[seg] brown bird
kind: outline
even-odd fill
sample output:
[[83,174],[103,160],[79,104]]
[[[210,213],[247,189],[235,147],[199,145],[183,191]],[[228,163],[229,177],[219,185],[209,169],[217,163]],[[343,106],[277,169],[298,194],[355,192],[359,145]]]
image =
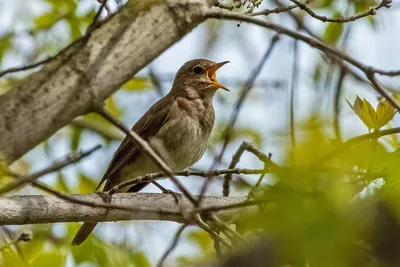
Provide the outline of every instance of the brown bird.
[[[206,149],[215,118],[214,110],[212,102],[214,95],[219,88],[230,91],[216,80],[216,71],[230,61],[217,63],[204,59],[195,59],[185,63],[178,71],[175,77],[172,89],[169,93],[153,105],[137,122],[132,129],[151,145],[157,143],[157,147],[162,149],[154,149],[162,156],[167,155],[172,163],[172,170],[177,171],[182,170],[191,166],[201,158]],[[98,187],[105,181],[103,192],[126,180],[151,173],[161,171],[158,167],[138,146],[130,137],[125,137],[113,157]],[[79,245],[86,239],[98,223],[84,223],[72,241],[72,245]],[[140,183],[129,188],[128,192],[137,192],[143,189],[149,183]]]

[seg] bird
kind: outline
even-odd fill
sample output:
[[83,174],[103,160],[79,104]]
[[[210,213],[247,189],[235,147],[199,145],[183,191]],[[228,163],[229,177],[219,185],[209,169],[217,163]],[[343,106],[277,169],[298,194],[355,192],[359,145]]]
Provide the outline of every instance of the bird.
[[[230,61],[225,61],[218,63],[205,59],[193,59],[183,64],[176,74],[173,82],[172,89],[163,97],[149,108],[144,114],[134,125],[131,129],[152,146],[159,148],[154,150],[163,158],[167,155],[173,171],[179,171],[190,167],[200,159],[206,150],[215,119],[215,114],[213,106],[213,98],[218,89],[230,90],[216,80],[216,71]],[[153,161],[130,137],[126,136],[115,153],[96,190],[104,183],[103,192],[108,190],[124,181],[151,173],[160,172],[159,168]],[[90,235],[97,223],[85,222],[78,231],[73,240],[71,245],[79,245]],[[123,192],[138,192],[149,184],[144,182],[132,186]]]

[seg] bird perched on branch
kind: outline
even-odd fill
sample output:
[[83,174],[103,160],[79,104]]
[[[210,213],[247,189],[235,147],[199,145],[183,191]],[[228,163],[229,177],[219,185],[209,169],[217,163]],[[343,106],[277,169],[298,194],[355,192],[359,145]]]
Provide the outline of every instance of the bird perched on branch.
[[[206,149],[215,118],[212,101],[215,94],[219,88],[230,91],[216,80],[216,71],[230,61],[217,63],[204,59],[195,59],[185,63],[177,72],[171,91],[151,107],[131,129],[152,145],[162,158],[168,157],[170,166],[175,172],[191,166],[201,158]],[[141,151],[138,145],[127,136],[116,151],[98,187],[105,181],[104,192],[126,180],[151,173],[160,172],[159,168],[145,152]],[[72,241],[72,245],[79,245],[88,237],[95,227],[97,223],[84,223]],[[129,188],[126,192],[137,192],[143,189],[149,183],[139,183]]]

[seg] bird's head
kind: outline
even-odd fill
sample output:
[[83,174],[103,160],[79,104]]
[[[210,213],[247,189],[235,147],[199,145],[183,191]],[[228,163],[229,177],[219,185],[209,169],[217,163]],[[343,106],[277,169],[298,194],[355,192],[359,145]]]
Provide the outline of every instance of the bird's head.
[[178,71],[176,75],[171,93],[175,95],[193,99],[194,98],[211,98],[219,88],[228,91],[230,91],[227,88],[219,83],[216,78],[216,71],[224,65],[230,61],[226,61],[218,63],[205,59],[195,59],[185,63]]

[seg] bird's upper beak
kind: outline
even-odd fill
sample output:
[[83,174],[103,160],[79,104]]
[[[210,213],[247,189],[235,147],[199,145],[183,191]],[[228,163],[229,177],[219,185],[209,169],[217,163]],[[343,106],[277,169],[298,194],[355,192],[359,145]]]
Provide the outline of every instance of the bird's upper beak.
[[207,75],[211,83],[218,88],[225,89],[223,90],[230,91],[229,89],[219,83],[216,79],[216,71],[224,65],[228,63],[229,63],[229,61],[225,61],[223,62],[217,63],[211,67],[207,70]]

